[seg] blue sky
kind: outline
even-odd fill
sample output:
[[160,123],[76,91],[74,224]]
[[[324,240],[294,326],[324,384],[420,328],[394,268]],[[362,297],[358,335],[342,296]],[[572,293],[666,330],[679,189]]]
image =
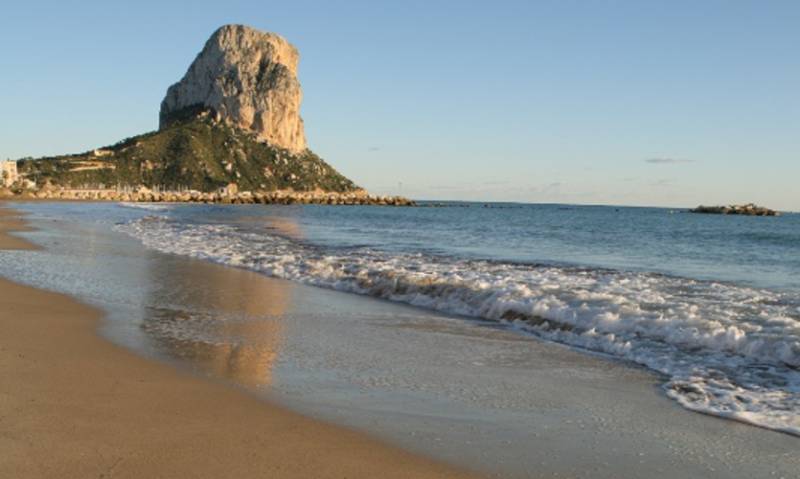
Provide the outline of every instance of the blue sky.
[[417,198],[687,206],[703,203],[756,202],[782,209],[800,211],[800,2],[758,1],[492,1],[316,2],[314,1],[121,2],[5,2],[0,19],[0,104],[0,158],[12,158],[83,151],[157,128],[159,104],[168,86],[179,79],[212,31],[224,23],[242,23],[283,35],[301,50],[300,78],[304,91],[303,111],[310,147],[345,174],[376,193],[400,193]]

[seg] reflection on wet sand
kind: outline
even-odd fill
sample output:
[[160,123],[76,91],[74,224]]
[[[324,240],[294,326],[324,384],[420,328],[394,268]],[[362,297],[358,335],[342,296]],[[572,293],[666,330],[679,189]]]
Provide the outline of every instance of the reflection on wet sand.
[[162,352],[170,356],[187,360],[208,373],[231,379],[243,385],[253,387],[270,385],[272,378],[272,369],[280,350],[284,317],[292,302],[292,283],[271,279],[251,272],[183,258],[166,258],[162,256],[150,262],[152,287],[142,328]]

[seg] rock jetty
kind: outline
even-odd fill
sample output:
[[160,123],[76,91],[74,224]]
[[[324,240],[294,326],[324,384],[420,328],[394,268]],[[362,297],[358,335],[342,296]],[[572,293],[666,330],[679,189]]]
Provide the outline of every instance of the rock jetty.
[[416,206],[415,202],[406,198],[395,196],[370,195],[364,190],[340,193],[319,191],[301,192],[283,190],[269,191],[239,191],[230,187],[212,193],[193,190],[179,191],[158,191],[143,187],[132,190],[97,189],[77,189],[47,188],[39,190],[29,190],[13,191],[9,189],[0,189],[0,199],[88,201],[137,202],[192,203],[247,204],[267,204],[286,205],[297,204],[342,205],[405,206]]
[[741,205],[715,206],[699,206],[689,211],[692,213],[711,214],[734,215],[759,216],[779,216],[780,212],[764,207],[758,206],[752,203]]

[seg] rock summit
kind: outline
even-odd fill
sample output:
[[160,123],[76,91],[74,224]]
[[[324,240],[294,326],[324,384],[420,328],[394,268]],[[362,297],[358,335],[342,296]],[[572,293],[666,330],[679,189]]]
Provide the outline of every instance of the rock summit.
[[214,31],[181,80],[169,87],[160,107],[160,129],[166,128],[174,122],[204,111],[210,112],[219,120],[254,134],[257,139],[295,154],[302,153],[307,147],[303,123],[300,114],[302,92],[297,76],[298,50],[280,35],[264,32],[242,25],[226,25]]

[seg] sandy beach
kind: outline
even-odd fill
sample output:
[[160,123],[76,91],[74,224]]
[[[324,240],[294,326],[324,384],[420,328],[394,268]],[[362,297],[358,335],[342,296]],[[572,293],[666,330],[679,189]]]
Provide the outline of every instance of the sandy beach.
[[[465,473],[397,449],[360,433],[311,419],[258,399],[225,383],[202,379],[136,355],[99,337],[95,331],[104,314],[65,295],[29,288],[4,279],[0,283],[0,411],[0,477],[28,478],[49,477],[69,478],[106,477],[304,477],[419,477],[469,477]],[[9,209],[0,209],[0,249],[35,249],[33,245],[7,232],[25,229],[25,222]]]
[[[0,457],[0,477],[97,477],[118,461],[111,475],[306,477],[445,477],[462,474],[442,464],[490,477],[527,479],[532,477],[615,478],[635,475],[669,479],[689,477],[715,478],[794,477],[799,466],[794,436],[687,410],[664,394],[664,377],[625,361],[533,337],[506,325],[289,281],[243,267],[236,261],[252,252],[286,251],[288,241],[308,241],[310,214],[352,216],[352,210],[246,206],[179,206],[49,202],[10,203],[25,216],[26,224],[4,209],[5,229],[29,229],[10,238],[16,248],[37,247],[36,251],[0,250],[0,275],[17,282],[0,287],[6,306],[0,319],[0,450],[14,452]],[[163,252],[128,235],[131,224],[179,246],[172,252]],[[187,256],[192,249],[210,247],[230,255],[222,265],[215,258]],[[181,243],[204,228],[225,233],[221,245],[209,233],[190,244]],[[260,244],[239,243],[242,236],[227,225],[235,225]],[[164,236],[164,227],[188,228],[176,236]]]

